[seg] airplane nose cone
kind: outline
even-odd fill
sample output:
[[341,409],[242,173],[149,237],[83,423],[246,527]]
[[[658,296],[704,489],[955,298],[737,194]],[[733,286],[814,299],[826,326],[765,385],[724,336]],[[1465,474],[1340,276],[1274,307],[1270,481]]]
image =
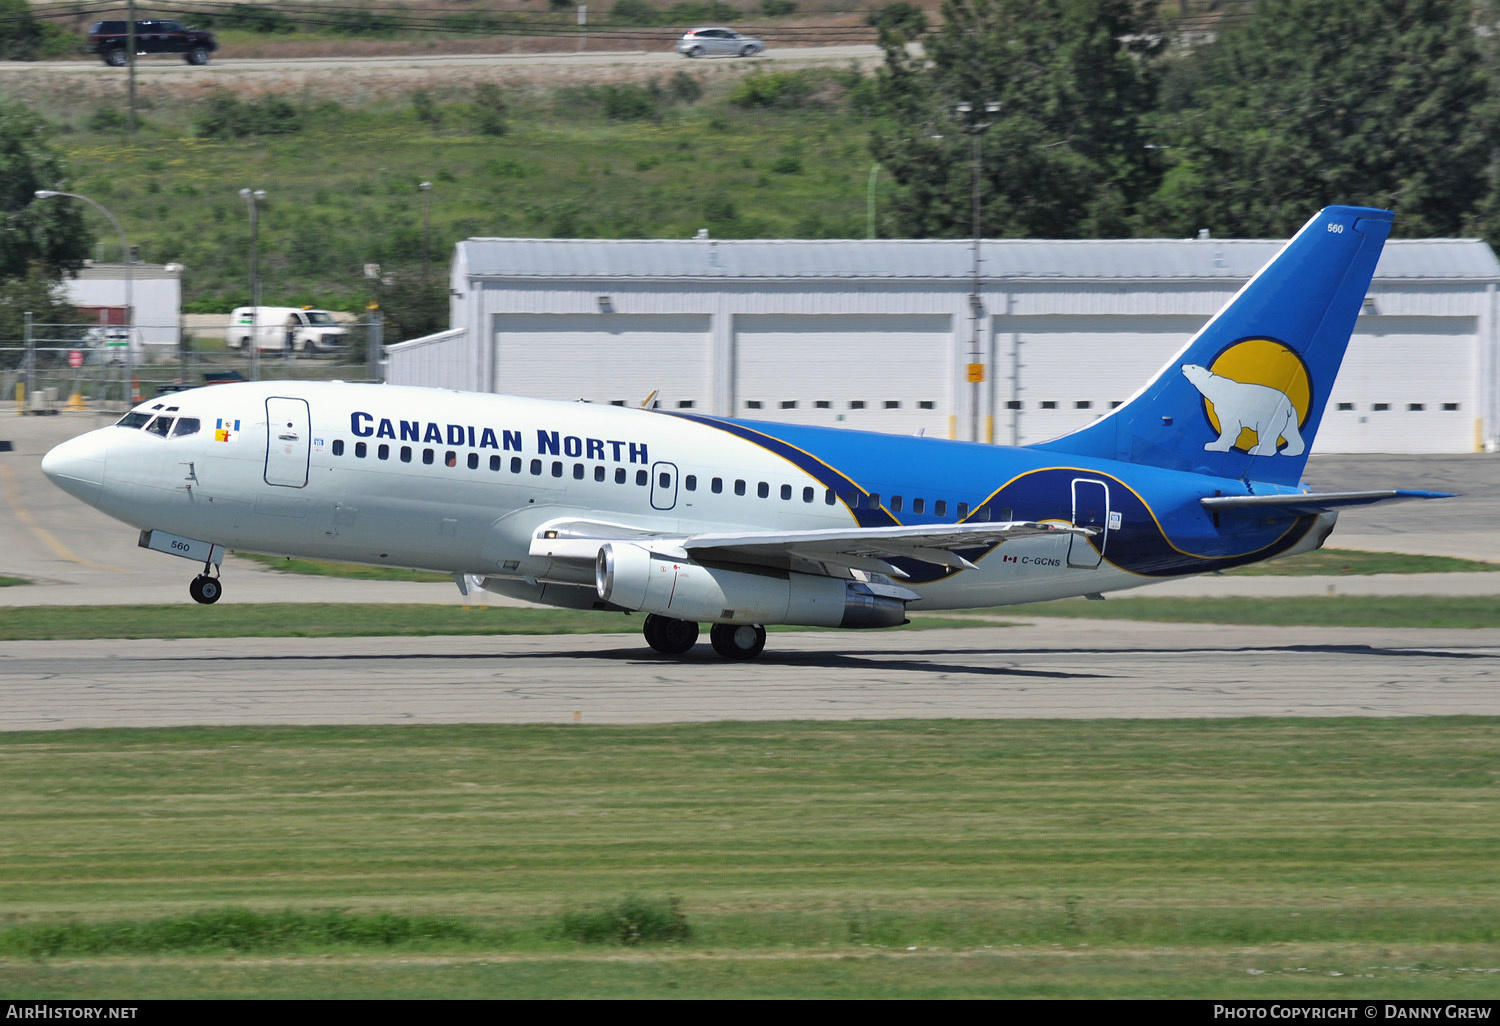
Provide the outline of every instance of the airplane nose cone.
[[55,446],[42,458],[41,469],[48,479],[68,493],[89,504],[94,504],[103,485],[106,461],[104,447],[96,432],[91,432]]

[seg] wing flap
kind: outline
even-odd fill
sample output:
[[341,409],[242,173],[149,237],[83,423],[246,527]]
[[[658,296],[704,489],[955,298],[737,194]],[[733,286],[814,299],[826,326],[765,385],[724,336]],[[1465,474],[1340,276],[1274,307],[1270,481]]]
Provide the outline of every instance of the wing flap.
[[1067,534],[1092,535],[1096,531],[1065,523],[1017,521],[862,528],[854,527],[792,531],[760,531],[687,535],[654,534],[638,528],[604,522],[572,520],[546,523],[532,535],[530,554],[579,563],[592,563],[605,542],[634,542],[665,551],[678,552],[699,561],[750,565],[785,570],[859,571],[903,578],[908,574],[889,561],[907,558],[956,570],[978,568],[961,550],[988,549],[1013,539]]

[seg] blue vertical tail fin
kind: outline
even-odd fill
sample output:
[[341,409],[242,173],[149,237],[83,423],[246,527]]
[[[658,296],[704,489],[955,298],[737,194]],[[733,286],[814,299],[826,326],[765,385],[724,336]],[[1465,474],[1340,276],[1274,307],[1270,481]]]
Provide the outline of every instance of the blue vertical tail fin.
[[1078,431],[1033,447],[1038,449],[1280,484],[1297,485],[1392,221],[1391,211],[1333,205],[1316,214],[1140,392],[1109,414]]

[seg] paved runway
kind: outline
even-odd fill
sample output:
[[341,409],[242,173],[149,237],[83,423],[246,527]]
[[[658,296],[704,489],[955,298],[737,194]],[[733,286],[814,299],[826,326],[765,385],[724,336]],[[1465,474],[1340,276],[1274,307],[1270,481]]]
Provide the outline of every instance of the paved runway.
[[1236,627],[1044,620],[1009,627],[870,633],[776,632],[761,660],[727,663],[701,645],[686,660],[652,656],[636,635],[579,637],[266,639],[0,644],[0,724],[10,730],[203,724],[536,723],[643,723],[723,720],[940,718],[1500,715],[1500,630],[1438,631]]
[[[684,660],[653,657],[636,634],[592,637],[394,638],[0,643],[0,729],[207,724],[474,722],[632,723],[739,719],[943,717],[1171,717],[1500,714],[1500,630],[1441,631],[1236,627],[1042,619],[1004,628],[898,632],[774,633],[763,658],[747,665],[723,662],[703,644]],[[0,454],[0,571],[41,582],[25,588],[0,589],[0,605],[186,602],[189,563],[135,548],[135,532],[72,500],[40,476],[39,458],[53,443],[102,422],[100,417],[0,417],[0,437],[14,441],[16,451]],[[1322,489],[1393,486],[1463,491],[1464,499],[1357,511],[1344,515],[1332,545],[1500,559],[1500,456],[1464,457],[1313,457],[1307,479]],[[1146,589],[1138,594],[1440,594],[1500,594],[1500,573],[1373,578],[1199,578]],[[453,586],[368,583],[289,577],[243,564],[226,565],[226,603],[258,601],[398,601],[465,602]]]

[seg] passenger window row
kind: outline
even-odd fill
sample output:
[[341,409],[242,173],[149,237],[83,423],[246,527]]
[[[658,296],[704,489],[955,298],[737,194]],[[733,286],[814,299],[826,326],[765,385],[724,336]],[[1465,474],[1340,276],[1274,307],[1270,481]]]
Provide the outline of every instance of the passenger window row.
[[[1370,403],[1369,410],[1376,412],[1386,412],[1392,409],[1392,404],[1387,402]],[[1406,404],[1406,410],[1410,412],[1420,412],[1425,411],[1427,404],[1420,402],[1411,402]],[[1441,410],[1445,412],[1451,412],[1460,410],[1460,404],[1456,402],[1446,402],[1441,404]],[[1352,411],[1356,410],[1356,404],[1349,402],[1341,402],[1337,404],[1337,411]]]
[[[612,476],[604,465],[594,465],[591,475],[585,463],[567,464],[563,461],[511,456],[508,461],[509,473],[583,480],[591,476],[595,482],[604,483],[612,477],[616,485],[631,483],[644,487],[650,483],[650,475],[645,468],[636,468],[633,475],[624,467],[615,467]],[[398,451],[385,442],[372,447],[368,442],[358,441],[353,444],[352,455],[358,459],[390,460],[394,454],[401,462],[410,463],[419,457],[412,446],[401,446]],[[916,497],[909,500],[910,513],[918,515],[930,514],[939,518],[948,516],[949,501]],[[784,482],[775,489],[780,500],[789,502],[798,497],[803,504],[814,504],[820,490],[810,486],[802,486],[799,497],[796,486]],[[728,482],[735,496],[747,496],[751,484],[744,479],[727,480],[716,476],[709,480],[708,489],[713,494],[723,494]],[[883,501],[878,493],[865,494],[851,492],[841,497],[853,509],[880,509]],[[497,453],[487,457],[488,470],[498,472],[507,469],[507,460]],[[756,497],[767,500],[772,494],[772,483],[760,480],[753,485]],[[906,496],[892,495],[888,500],[890,512],[904,512],[908,503]],[[699,479],[695,473],[682,476],[682,488],[688,492],[698,491]],[[833,489],[823,488],[821,498],[823,505],[834,506],[841,498]],[[481,465],[481,454],[471,451],[466,454],[464,462],[468,469],[477,470]],[[437,460],[437,450],[425,448],[420,451],[420,463],[432,466]],[[960,501],[954,508],[955,519],[962,521],[970,517],[970,504]],[[658,487],[669,490],[673,487],[673,473],[660,470]],[[455,449],[443,453],[443,464],[449,467],[458,467],[459,455]],[[334,456],[343,456],[347,450],[344,439],[335,439],[331,448]],[[974,520],[980,522],[991,521],[991,510],[982,507],[975,511]],[[1011,510],[1000,510],[999,521],[1011,520]]]
[[[761,400],[746,400],[744,404],[745,409],[754,410],[776,408],[787,410],[797,409],[804,405],[813,409],[833,409],[836,404],[829,400],[819,400],[804,404],[799,400],[784,400],[772,403]],[[903,400],[885,400],[878,404],[868,403],[864,400],[848,400],[844,407],[851,410],[863,410],[869,408],[881,408],[890,410],[903,408]],[[936,401],[920,400],[915,403],[915,408],[923,410],[932,410],[936,408]]]

